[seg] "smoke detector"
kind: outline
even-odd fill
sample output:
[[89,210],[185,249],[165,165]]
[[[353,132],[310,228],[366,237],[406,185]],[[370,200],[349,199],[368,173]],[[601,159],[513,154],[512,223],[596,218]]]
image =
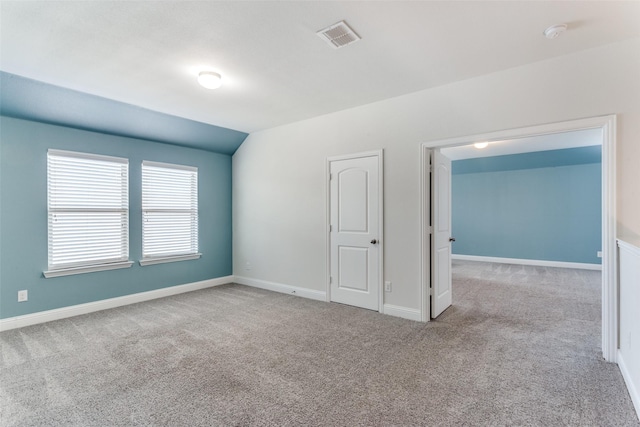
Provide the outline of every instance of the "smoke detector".
[[333,48],[337,49],[348,45],[362,39],[343,21],[341,21],[317,32],[316,34]]
[[542,33],[549,39],[553,39],[557,38],[560,34],[567,30],[567,25],[565,24],[558,24],[549,27]]

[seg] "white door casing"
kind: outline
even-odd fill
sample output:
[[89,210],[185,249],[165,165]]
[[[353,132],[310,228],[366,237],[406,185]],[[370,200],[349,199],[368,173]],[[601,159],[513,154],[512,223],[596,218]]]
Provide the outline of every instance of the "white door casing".
[[602,309],[602,351],[604,359],[610,362],[616,362],[618,346],[618,300],[616,231],[616,115],[608,115],[492,132],[423,143],[421,147],[421,217],[421,308],[421,321],[429,321],[430,317],[429,289],[430,283],[430,256],[431,246],[429,241],[430,217],[430,199],[428,189],[430,185],[429,166],[429,154],[431,149],[467,145],[482,141],[497,141],[587,129],[602,129]]
[[431,254],[432,258],[431,265],[431,317],[436,318],[452,304],[451,245],[451,160],[442,154],[439,149],[433,149],[431,155],[432,176],[431,188],[432,230],[433,230]]
[[330,219],[329,232],[330,300],[336,302],[379,311],[381,307],[381,298],[382,232],[381,219],[382,198],[381,161],[382,151],[329,159],[329,203]]

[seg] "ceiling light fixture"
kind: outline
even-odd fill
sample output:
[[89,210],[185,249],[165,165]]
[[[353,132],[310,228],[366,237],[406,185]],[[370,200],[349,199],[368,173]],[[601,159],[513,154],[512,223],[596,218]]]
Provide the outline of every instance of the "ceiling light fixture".
[[474,147],[478,149],[482,149],[486,148],[489,144],[488,142],[481,142],[477,143],[474,143]]
[[558,24],[549,27],[542,33],[549,39],[553,39],[557,38],[560,34],[567,30],[568,26],[565,24]]
[[222,78],[220,74],[210,71],[201,71],[198,76],[198,83],[202,86],[208,89],[216,89],[222,86]]

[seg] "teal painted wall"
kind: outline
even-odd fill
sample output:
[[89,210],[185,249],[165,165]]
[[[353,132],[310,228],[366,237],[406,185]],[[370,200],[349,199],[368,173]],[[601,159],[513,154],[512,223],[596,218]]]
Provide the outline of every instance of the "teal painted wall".
[[459,174],[516,170],[529,169],[588,164],[601,163],[601,146],[592,146],[526,153],[460,160],[452,162],[452,174]]
[[[0,318],[5,318],[209,279],[232,274],[231,156],[143,140],[108,135],[5,117],[0,117]],[[135,261],[132,268],[45,279],[41,273],[47,268],[47,188],[46,155],[49,148],[68,150],[129,158],[130,238],[130,260]],[[200,259],[140,267],[137,261],[141,259],[141,160],[147,160],[197,166],[199,173],[199,247],[203,255]],[[17,291],[23,289],[29,290],[29,301],[17,303]]]
[[598,264],[602,261],[596,255],[601,249],[601,155],[600,146],[456,161],[452,162],[452,230],[456,240],[451,247],[454,254]]

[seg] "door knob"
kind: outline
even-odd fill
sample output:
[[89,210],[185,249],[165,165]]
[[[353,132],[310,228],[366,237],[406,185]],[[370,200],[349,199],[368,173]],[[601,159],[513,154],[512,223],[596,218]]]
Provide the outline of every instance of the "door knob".
[[450,237],[449,240],[451,242],[455,242],[456,241],[455,237]]
[[375,239],[374,239],[369,243],[373,244],[377,244],[379,242]]

